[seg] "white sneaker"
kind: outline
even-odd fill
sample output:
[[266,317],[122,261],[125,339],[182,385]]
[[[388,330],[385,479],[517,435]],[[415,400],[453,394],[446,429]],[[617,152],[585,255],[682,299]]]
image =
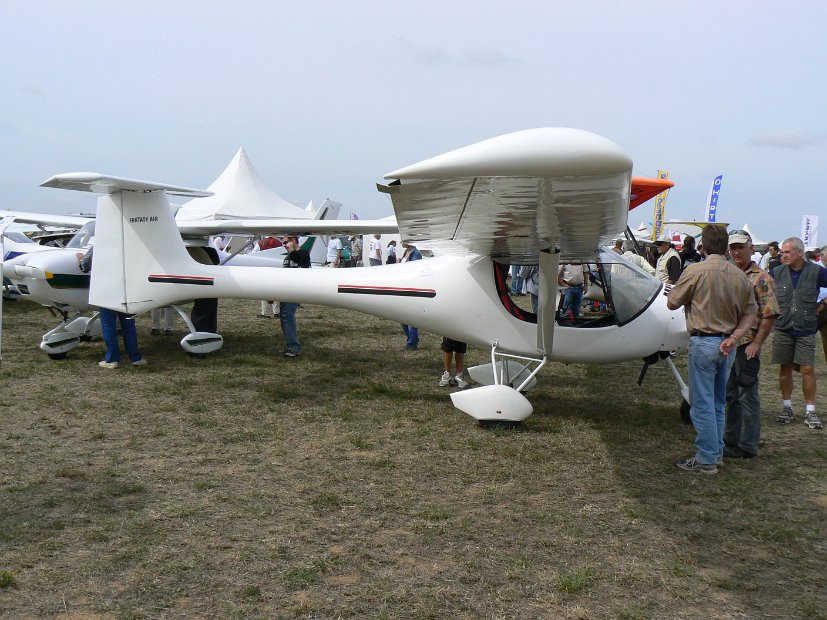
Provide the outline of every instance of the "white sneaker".
[[823,427],[822,423],[818,417],[814,412],[806,412],[804,420],[806,426],[812,429],[822,429]]
[[106,362],[105,360],[99,362],[99,367],[107,369],[115,369],[119,367],[119,363],[117,362]]
[[459,388],[465,388],[468,384],[468,383],[464,378],[464,376],[462,372],[456,374],[455,379],[456,383]]
[[444,387],[449,385],[451,380],[450,372],[446,371],[442,374],[442,375],[439,381],[439,386]]
[[144,357],[140,359],[131,363],[132,367],[138,367],[147,365],[147,361]]

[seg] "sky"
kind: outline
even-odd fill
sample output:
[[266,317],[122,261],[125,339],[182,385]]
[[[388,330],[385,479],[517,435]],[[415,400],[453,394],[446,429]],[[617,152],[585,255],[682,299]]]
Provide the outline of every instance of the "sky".
[[[654,176],[662,168],[676,184],[666,200],[666,219],[702,220],[712,179],[723,174],[717,219],[739,227],[746,223],[765,241],[800,235],[802,215],[822,215],[820,242],[827,241],[827,211],[823,207],[823,183],[827,175],[826,2],[750,0],[674,2],[440,0],[397,1],[163,0],[1,0],[0,5],[0,148],[3,180],[2,209],[60,213],[91,212],[95,203],[91,194],[38,187],[46,178],[61,172],[90,171],[199,188],[208,187],[243,145],[259,174],[278,195],[300,206],[332,197],[363,219],[392,215],[390,201],[374,187],[388,171],[501,134],[534,127],[559,126],[589,130],[615,141],[632,157],[635,175]],[[652,221],[652,202],[630,213],[631,228]]]

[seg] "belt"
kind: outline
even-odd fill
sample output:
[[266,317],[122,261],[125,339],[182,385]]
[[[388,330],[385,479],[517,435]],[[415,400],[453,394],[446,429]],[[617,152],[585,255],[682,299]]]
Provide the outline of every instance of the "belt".
[[716,333],[709,333],[696,330],[692,331],[690,335],[694,337],[719,337],[728,338],[729,334],[724,333],[720,332]]

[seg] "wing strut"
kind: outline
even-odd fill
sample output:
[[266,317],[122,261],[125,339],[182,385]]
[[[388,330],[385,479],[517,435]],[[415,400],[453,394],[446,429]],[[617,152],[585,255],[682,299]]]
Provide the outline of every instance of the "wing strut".
[[546,250],[539,253],[539,259],[540,273],[537,327],[537,350],[545,356],[552,353],[553,335],[557,305],[557,283],[559,267],[559,253]]

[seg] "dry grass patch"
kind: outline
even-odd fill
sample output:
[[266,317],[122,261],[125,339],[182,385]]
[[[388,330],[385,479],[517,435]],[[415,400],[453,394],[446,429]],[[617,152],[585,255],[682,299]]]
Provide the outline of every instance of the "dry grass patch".
[[[778,427],[767,414],[760,459],[727,463],[718,475],[700,478],[678,471],[672,461],[691,452],[692,432],[678,421],[676,392],[667,370],[653,368],[642,388],[635,385],[639,364],[598,367],[550,364],[531,398],[536,412],[520,429],[488,432],[451,407],[446,389],[436,386],[442,368],[438,336],[424,333],[419,352],[404,352],[402,333],[396,323],[318,306],[306,306],[297,313],[303,356],[289,360],[275,354],[282,344],[277,321],[258,320],[255,302],[222,301],[219,323],[227,345],[219,354],[202,359],[185,356],[173,338],[150,337],[148,320],[139,318],[139,334],[149,367],[105,372],[97,367],[103,345],[88,342],[57,363],[36,350],[41,334],[54,324],[45,312],[25,302],[5,304],[0,445],[0,586],[0,612],[12,618],[67,613],[90,617],[413,618],[639,618],[826,617],[824,526],[827,500],[825,435],[797,423]],[[779,398],[773,366],[761,370],[765,411],[773,413]],[[818,363],[819,400],[826,412],[827,374]],[[489,352],[471,348],[468,364],[487,363]]]

